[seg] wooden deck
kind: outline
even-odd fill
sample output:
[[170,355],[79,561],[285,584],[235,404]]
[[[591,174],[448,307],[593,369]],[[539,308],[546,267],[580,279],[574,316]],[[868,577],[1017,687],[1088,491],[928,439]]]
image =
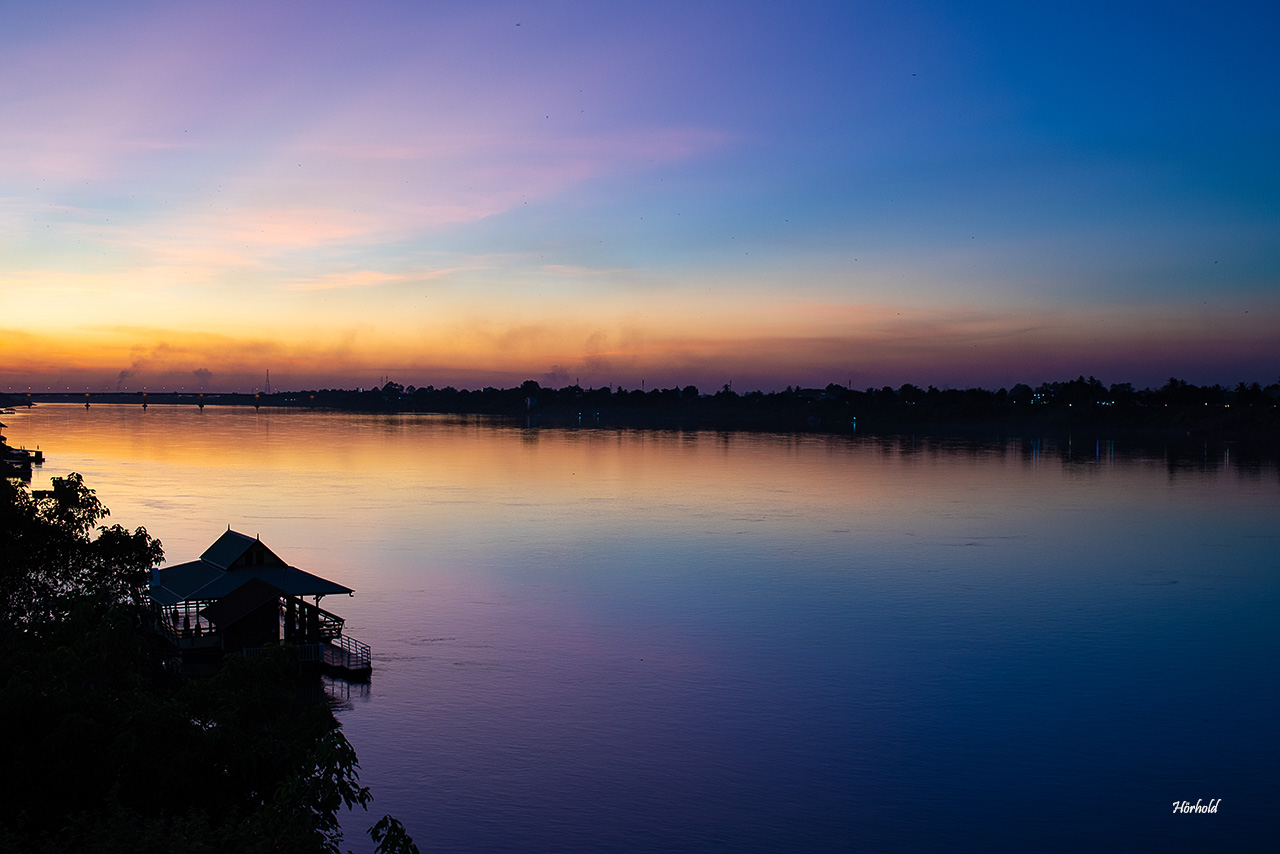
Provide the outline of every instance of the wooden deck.
[[320,645],[323,649],[322,670],[328,674],[352,681],[367,681],[371,679],[371,651],[368,645],[347,636],[340,636]]
[[[318,665],[325,675],[353,682],[370,682],[372,670],[370,646],[352,638],[342,636],[334,640],[296,646],[298,660],[304,664]],[[253,657],[269,647],[255,647],[243,649],[246,657]]]
[[[367,682],[372,679],[371,648],[362,642],[343,634],[320,642],[296,645],[298,660],[305,664],[318,665],[325,675],[354,682]],[[177,628],[166,620],[157,622],[156,629],[173,644],[178,655],[221,650],[222,640],[216,630],[198,625],[191,629]],[[245,657],[253,657],[269,647],[248,647],[242,650]]]

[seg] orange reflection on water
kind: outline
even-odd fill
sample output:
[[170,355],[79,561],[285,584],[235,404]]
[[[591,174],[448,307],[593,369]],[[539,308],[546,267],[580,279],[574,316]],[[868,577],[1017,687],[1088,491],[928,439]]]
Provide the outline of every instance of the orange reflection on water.
[[[275,546],[315,550],[315,560],[326,561],[324,542],[403,542],[405,550],[422,549],[426,560],[461,560],[476,541],[547,550],[581,538],[632,542],[649,530],[664,539],[714,536],[749,545],[769,533],[846,540],[851,556],[869,539],[910,555],[919,538],[980,545],[998,538],[1054,543],[1073,536],[1074,518],[1087,517],[1096,529],[1121,519],[1138,483],[1147,502],[1162,500],[1165,466],[1118,462],[1105,444],[1093,442],[1049,453],[1041,442],[1016,440],[972,447],[910,438],[592,429],[528,429],[484,420],[422,414],[388,415],[237,407],[109,406],[44,405],[5,416],[12,444],[43,448],[50,459],[37,479],[79,470],[122,525],[143,525],[163,540],[173,560],[197,554],[227,525],[261,535]],[[1194,512],[1194,502],[1216,491],[1215,503],[1239,501],[1245,514],[1252,499],[1224,472],[1210,472],[1196,494],[1167,512]]]

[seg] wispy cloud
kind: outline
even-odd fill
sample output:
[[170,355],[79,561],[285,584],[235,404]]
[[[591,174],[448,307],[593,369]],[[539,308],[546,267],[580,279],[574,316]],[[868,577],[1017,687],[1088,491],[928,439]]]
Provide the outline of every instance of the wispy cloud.
[[[94,365],[111,384],[121,372],[228,384],[268,363],[313,371],[394,367],[463,376],[592,374],[617,380],[661,373],[787,375],[783,385],[828,371],[903,376],[930,362],[959,375],[1007,363],[1067,364],[1068,357],[1132,364],[1138,349],[1240,364],[1275,354],[1277,264],[1270,137],[1246,81],[1266,81],[1277,54],[1229,16],[1202,23],[1224,36],[1190,67],[1180,42],[1143,37],[1152,73],[1232,98],[1111,100],[1134,87],[1099,87],[1071,69],[1008,64],[1003,47],[1044,33],[1011,20],[1007,30],[938,27],[892,12],[840,21],[836,6],[733,11],[721,6],[551,4],[516,25],[510,7],[479,4],[148,3],[125,0],[106,6],[35,6],[0,29],[0,289],[30,337],[0,341],[4,369]],[[1104,61],[1114,44],[1075,31]],[[1061,84],[1050,93],[1025,88],[1050,77]]]
[[[405,276],[366,270],[328,274],[312,279],[292,282],[285,287],[289,290],[306,291],[367,288],[385,284],[405,281]],[[429,277],[444,275],[444,271],[434,271]]]

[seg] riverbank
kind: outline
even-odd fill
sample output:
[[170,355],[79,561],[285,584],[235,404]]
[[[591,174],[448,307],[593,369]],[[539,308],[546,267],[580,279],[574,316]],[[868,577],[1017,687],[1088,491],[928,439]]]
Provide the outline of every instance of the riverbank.
[[1243,386],[1235,391],[1189,386],[1114,394],[1087,385],[1075,390],[1075,381],[1025,392],[904,388],[858,391],[831,386],[823,390],[789,389],[785,392],[737,394],[726,388],[714,394],[699,394],[695,388],[644,391],[603,388],[545,389],[531,382],[514,389],[405,389],[390,383],[382,389],[252,393],[126,392],[80,393],[36,393],[9,395],[1,403],[16,407],[54,402],[86,405],[305,408],[338,411],[480,415],[512,419],[529,426],[794,432],[961,435],[1067,435],[1083,432],[1112,437],[1264,442],[1280,442],[1280,407],[1268,389],[1251,392]]

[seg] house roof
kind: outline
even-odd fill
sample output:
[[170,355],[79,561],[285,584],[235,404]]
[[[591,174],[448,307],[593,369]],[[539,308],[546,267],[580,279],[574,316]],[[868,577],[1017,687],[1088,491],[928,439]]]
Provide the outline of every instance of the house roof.
[[225,571],[213,565],[197,560],[162,569],[153,569],[150,596],[157,604],[168,605],[189,599],[206,598],[191,595],[224,575]]
[[258,538],[250,538],[246,535],[233,531],[229,528],[201,556],[201,560],[225,570],[229,569],[257,544],[268,557],[267,564],[275,563],[282,566],[286,563],[262,544]]
[[[151,599],[159,605],[169,605],[184,601],[221,599],[255,579],[270,585],[285,594],[295,596],[320,596],[352,593],[349,588],[286,564],[256,539],[228,530],[197,560],[153,570],[151,584]],[[256,545],[263,555],[263,563],[247,564],[243,559]]]
[[203,609],[200,613],[207,619],[220,629],[225,629],[239,621],[265,604],[279,599],[284,591],[258,578],[252,578],[229,594]]

